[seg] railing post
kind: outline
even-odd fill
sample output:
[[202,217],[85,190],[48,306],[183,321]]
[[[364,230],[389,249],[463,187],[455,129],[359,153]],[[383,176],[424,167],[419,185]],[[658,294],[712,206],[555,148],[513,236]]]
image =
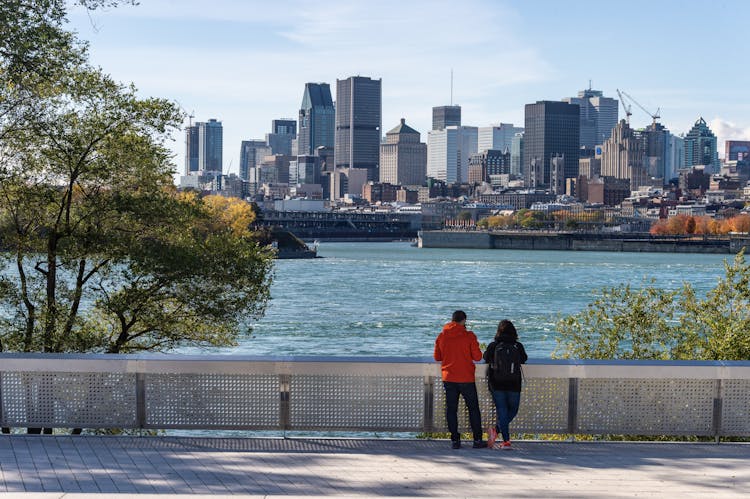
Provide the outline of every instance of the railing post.
[[713,402],[712,430],[716,443],[719,443],[722,429],[721,426],[723,402],[722,395],[722,380],[718,378],[715,382],[715,392]]
[[[4,373],[0,372],[0,423],[4,424],[5,423],[3,407],[3,397],[2,388],[3,374]],[[10,429],[8,427],[2,426],[2,433],[10,433]]]
[[280,374],[279,377],[279,421],[280,428],[285,431],[290,429],[290,424],[291,420],[290,415],[291,408],[290,405],[290,393],[291,375],[287,374]]
[[577,433],[578,427],[578,378],[569,378],[568,395],[568,409],[567,428],[567,432],[572,435]]
[[426,433],[432,433],[434,430],[434,388],[435,376],[424,376],[424,383],[423,420],[423,431]]
[[145,373],[140,373],[136,373],[136,424],[138,428],[143,429],[146,424],[146,411],[145,388]]

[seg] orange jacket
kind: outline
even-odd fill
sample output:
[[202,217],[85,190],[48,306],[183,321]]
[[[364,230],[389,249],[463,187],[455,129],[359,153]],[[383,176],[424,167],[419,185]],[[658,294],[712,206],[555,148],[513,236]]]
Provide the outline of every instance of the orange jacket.
[[482,354],[476,336],[472,331],[468,331],[462,324],[451,322],[444,326],[442,331],[436,339],[434,350],[434,360],[441,361],[442,381],[462,383],[475,382],[475,366],[473,361],[478,361],[482,359]]

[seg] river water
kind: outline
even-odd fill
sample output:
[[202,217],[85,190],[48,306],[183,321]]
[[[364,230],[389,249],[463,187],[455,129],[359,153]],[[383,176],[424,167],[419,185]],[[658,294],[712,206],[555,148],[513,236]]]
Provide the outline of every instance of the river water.
[[430,357],[436,335],[455,309],[463,309],[468,315],[468,325],[483,343],[491,341],[498,321],[507,318],[513,321],[531,358],[548,358],[555,347],[555,323],[560,316],[579,312],[596,297],[597,290],[627,282],[639,287],[652,278],[659,287],[677,288],[685,281],[692,283],[702,296],[724,273],[723,262],[732,255],[498,250],[418,249],[407,243],[322,243],[319,248],[320,258],[313,260],[281,260],[276,262],[276,273],[267,313],[233,349],[208,349],[210,353],[260,355],[391,356]]

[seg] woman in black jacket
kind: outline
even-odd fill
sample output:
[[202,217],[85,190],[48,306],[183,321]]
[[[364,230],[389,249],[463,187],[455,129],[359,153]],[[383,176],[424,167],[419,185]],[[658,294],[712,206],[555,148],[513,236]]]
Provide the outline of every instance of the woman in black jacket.
[[528,358],[523,345],[518,341],[518,333],[510,320],[502,320],[498,326],[494,341],[490,343],[484,353],[483,358],[488,365],[488,383],[496,408],[497,424],[489,429],[488,447],[492,447],[500,431],[503,439],[501,448],[507,450],[511,449],[509,430],[509,425],[516,415],[520,404],[520,396],[522,381],[521,366]]

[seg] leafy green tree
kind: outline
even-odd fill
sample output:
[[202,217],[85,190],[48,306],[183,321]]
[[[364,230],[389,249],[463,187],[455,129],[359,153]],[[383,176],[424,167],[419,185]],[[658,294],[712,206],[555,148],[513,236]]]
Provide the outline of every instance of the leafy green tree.
[[[164,143],[182,120],[176,105],[163,99],[140,98],[133,87],[124,86],[86,63],[86,47],[65,29],[65,0],[11,0],[0,4],[0,212],[0,238],[3,272],[0,281],[0,351],[66,352],[163,350],[180,344],[227,345],[234,343],[246,320],[261,315],[267,302],[272,268],[272,252],[259,244],[249,228],[253,211],[241,209],[242,202],[220,203],[177,194],[172,183],[173,164]],[[89,8],[120,3],[106,0],[81,0]]]
[[686,283],[677,290],[666,290],[650,285],[636,289],[627,284],[601,290],[599,296],[581,312],[561,319],[557,322],[558,338],[554,356],[566,358],[602,359],[717,360],[747,360],[750,356],[750,265],[745,262],[744,252],[739,252],[732,263],[725,262],[725,274],[703,298],[698,297],[690,284]]

